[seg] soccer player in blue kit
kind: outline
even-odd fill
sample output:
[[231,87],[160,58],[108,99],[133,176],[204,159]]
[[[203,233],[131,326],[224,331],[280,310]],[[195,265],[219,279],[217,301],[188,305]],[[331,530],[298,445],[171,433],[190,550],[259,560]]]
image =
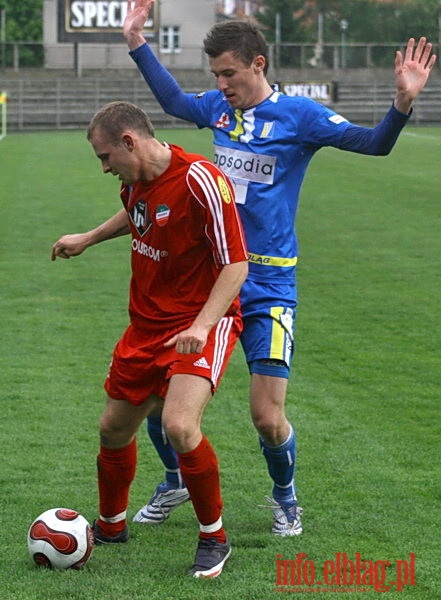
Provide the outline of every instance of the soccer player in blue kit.
[[[165,112],[213,130],[215,162],[234,182],[238,207],[243,224],[249,252],[249,275],[241,291],[244,328],[241,339],[250,374],[250,407],[252,420],[259,434],[260,445],[273,483],[272,496],[267,498],[274,517],[272,531],[275,535],[288,536],[302,534],[301,510],[298,506],[294,476],[296,452],[295,432],[285,413],[285,402],[294,344],[294,324],[296,312],[296,282],[297,242],[295,220],[300,190],[308,164],[318,149],[327,146],[368,155],[384,156],[390,152],[410,116],[413,102],[425,85],[436,59],[430,43],[423,37],[417,43],[411,37],[403,54],[398,50],[395,57],[396,94],[391,108],[376,127],[366,128],[351,123],[325,106],[304,97],[289,97],[274,89],[267,80],[268,54],[264,37],[254,25],[245,21],[226,21],[215,24],[204,39],[204,48],[217,83],[217,89],[197,94],[185,94],[170,73],[162,66],[143,37],[143,27],[154,0],[137,0],[129,3],[124,29],[131,56]],[[159,523],[165,520],[172,510],[187,500],[188,495],[172,449],[165,436],[159,418],[147,421],[149,434],[165,466],[165,481],[158,486],[149,502],[133,517],[136,522]]]

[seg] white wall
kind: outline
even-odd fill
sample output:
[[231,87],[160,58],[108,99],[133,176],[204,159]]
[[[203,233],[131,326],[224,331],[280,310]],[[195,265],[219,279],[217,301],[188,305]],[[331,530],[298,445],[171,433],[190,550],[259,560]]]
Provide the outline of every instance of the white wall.
[[[103,44],[79,43],[75,54],[74,45],[69,43],[58,43],[58,0],[44,0],[43,19],[44,28],[45,62],[46,68],[63,69],[69,69],[75,67],[75,57],[80,63],[80,70],[88,69],[113,68],[117,69],[136,68],[128,55],[127,47],[121,32],[121,43]],[[202,41],[207,31],[215,23],[215,0],[157,0],[159,4],[159,24],[163,26],[180,26],[181,34],[182,52],[178,53],[161,55],[161,62],[168,67],[172,66],[178,68],[200,68],[207,65],[202,48]],[[152,45],[157,52],[156,44]]]

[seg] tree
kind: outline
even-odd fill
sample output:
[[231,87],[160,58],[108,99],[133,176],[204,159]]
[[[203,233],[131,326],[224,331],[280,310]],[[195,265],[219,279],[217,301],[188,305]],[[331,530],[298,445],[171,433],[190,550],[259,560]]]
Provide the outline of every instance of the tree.
[[298,48],[291,48],[286,46],[287,43],[297,43],[307,41],[307,31],[296,17],[297,13],[303,2],[298,0],[267,0],[264,11],[259,17],[259,21],[263,26],[266,39],[270,43],[281,42],[281,47],[276,43],[275,50],[275,67],[294,67],[300,65],[300,57],[298,53]]
[[6,42],[27,41],[42,42],[42,29],[43,19],[42,15],[43,9],[43,0],[0,0],[0,11],[5,9],[6,21],[6,30],[5,32]]
[[[439,36],[439,24],[438,17],[441,13],[441,0],[265,0],[266,12],[263,20],[270,33],[274,31],[274,16],[276,12],[282,13],[282,42],[313,42],[317,40],[317,31],[318,15],[321,14],[323,25],[323,37],[325,42],[339,42],[341,33],[341,20],[346,20],[349,25],[346,35],[348,42],[376,43],[404,43],[410,36],[418,38],[423,35],[437,43]],[[275,40],[267,36],[270,42]]]
[[272,43],[276,41],[276,15],[279,15],[280,21],[280,41],[284,43],[289,42],[295,42],[304,41],[305,32],[300,22],[295,17],[296,12],[303,2],[298,0],[267,0],[265,4],[265,11],[259,18],[260,23],[265,27],[265,35],[268,41]]

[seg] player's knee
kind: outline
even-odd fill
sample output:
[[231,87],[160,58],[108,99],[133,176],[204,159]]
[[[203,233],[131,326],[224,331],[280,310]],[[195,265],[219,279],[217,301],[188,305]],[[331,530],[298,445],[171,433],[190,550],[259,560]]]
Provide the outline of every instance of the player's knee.
[[163,422],[164,429],[170,442],[175,449],[180,452],[185,452],[188,447],[190,438],[191,439],[194,432],[194,427],[190,427],[186,422],[181,422],[178,420],[170,419]]
[[275,436],[279,428],[278,420],[272,415],[263,413],[264,412],[258,412],[257,414],[253,414],[252,419],[255,427],[259,433],[264,439],[271,438]]
[[286,416],[282,413],[276,412],[274,413],[269,411],[267,412],[259,411],[252,414],[253,423],[260,436],[270,446],[277,446],[284,441],[284,436],[287,426]]
[[105,447],[111,448],[122,447],[129,444],[132,437],[132,433],[128,431],[117,422],[108,417],[105,413],[100,419],[99,428],[100,443]]

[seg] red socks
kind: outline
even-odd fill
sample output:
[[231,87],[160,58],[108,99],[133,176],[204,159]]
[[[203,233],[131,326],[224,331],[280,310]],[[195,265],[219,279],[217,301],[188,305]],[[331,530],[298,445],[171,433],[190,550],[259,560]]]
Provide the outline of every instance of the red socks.
[[111,449],[101,446],[99,454],[97,458],[100,517],[97,522],[105,535],[113,536],[123,530],[126,524],[126,514],[128,503],[130,486],[134,478],[136,470],[137,454],[136,437],[127,447],[117,449]]
[[[220,483],[218,463],[216,455],[208,439],[204,435],[199,445],[191,452],[178,454],[179,464],[183,478],[187,485],[196,515],[200,524],[200,537],[216,537],[221,543],[225,543],[226,537],[222,524],[222,510],[223,506],[220,489]],[[101,446],[97,460],[98,472],[99,504],[100,517],[97,522],[105,535],[114,536],[125,528],[130,486],[135,476],[137,457],[136,437],[127,447],[116,449],[109,449]]]
[[220,489],[219,467],[216,455],[207,438],[204,435],[199,445],[192,452],[178,454],[179,464],[183,478],[188,488],[195,512],[200,524],[200,537],[216,537],[221,543],[225,543],[226,536],[222,526],[222,510],[223,506]]

